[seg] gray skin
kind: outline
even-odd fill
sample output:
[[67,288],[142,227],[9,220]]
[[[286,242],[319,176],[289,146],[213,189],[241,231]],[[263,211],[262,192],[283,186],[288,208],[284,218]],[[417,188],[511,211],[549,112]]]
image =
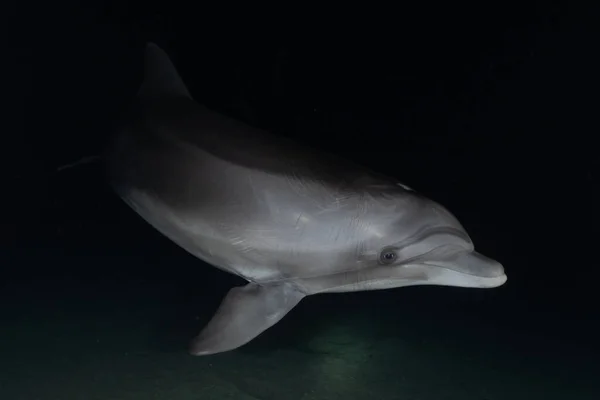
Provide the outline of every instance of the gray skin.
[[118,133],[107,154],[109,178],[117,194],[151,225],[191,254],[216,267],[246,279],[247,285],[231,289],[208,324],[191,343],[190,354],[204,355],[228,351],[242,346],[276,323],[306,296],[319,293],[346,292],[394,288],[413,285],[442,285],[493,289],[508,280],[501,264],[476,252],[467,232],[448,210],[393,179],[325,154],[321,154],[213,112],[193,100],[166,53],[154,44],[147,44],[145,59],[145,77],[130,120]]

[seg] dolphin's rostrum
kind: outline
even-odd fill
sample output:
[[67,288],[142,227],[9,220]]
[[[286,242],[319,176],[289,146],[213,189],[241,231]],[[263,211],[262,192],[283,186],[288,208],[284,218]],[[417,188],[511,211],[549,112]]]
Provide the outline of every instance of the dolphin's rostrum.
[[130,120],[118,133],[108,152],[109,178],[118,195],[152,226],[190,253],[220,269],[245,278],[249,284],[231,289],[208,324],[193,341],[190,352],[195,355],[219,353],[242,346],[279,321],[305,296],[319,293],[373,290],[415,285],[441,285],[487,288],[501,286],[507,279],[501,264],[476,252],[468,235],[456,218],[442,206],[394,180],[343,160],[316,152],[218,114],[195,102],[164,50],[151,43],[146,46],[144,79]]

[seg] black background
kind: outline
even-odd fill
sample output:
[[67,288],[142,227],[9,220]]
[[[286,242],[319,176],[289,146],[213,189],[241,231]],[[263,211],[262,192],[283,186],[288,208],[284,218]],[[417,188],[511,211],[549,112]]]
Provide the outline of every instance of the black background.
[[[419,301],[431,304],[446,302],[511,330],[524,330],[596,347],[597,291],[597,156],[597,44],[592,31],[592,11],[546,5],[497,6],[407,7],[351,15],[343,6],[330,15],[320,8],[266,9],[217,11],[202,4],[55,3],[43,5],[23,1],[9,14],[6,86],[6,123],[2,138],[2,279],[4,286],[19,281],[48,282],[62,276],[75,282],[94,281],[106,288],[138,279],[179,281],[185,293],[219,282],[222,289],[238,282],[193,260],[137,219],[104,185],[100,166],[91,164],[55,174],[56,167],[99,152],[140,84],[142,51],[146,39],[155,41],[171,55],[194,97],[212,108],[281,135],[341,155],[388,174],[447,206],[470,232],[479,251],[504,263],[509,279],[505,286],[491,291],[421,288]],[[80,265],[69,261],[69,256],[104,247],[144,253],[148,264]],[[359,304],[394,304],[394,290],[331,301],[335,310]],[[65,262],[28,262],[38,248],[51,248],[65,256]],[[182,263],[173,262],[168,270],[152,267],[152,258],[183,257]]]

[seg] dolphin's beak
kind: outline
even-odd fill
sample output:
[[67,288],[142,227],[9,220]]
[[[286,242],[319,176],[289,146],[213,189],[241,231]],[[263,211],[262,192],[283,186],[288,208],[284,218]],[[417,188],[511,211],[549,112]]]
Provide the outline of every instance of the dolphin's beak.
[[430,277],[431,283],[457,286],[490,288],[503,285],[508,280],[502,264],[475,251],[465,251],[452,254],[451,256],[443,259],[426,261],[422,264],[435,267],[436,272]]

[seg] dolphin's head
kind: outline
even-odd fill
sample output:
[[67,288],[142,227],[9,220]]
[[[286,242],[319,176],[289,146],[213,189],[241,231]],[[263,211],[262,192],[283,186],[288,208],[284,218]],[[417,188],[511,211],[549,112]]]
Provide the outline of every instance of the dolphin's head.
[[412,191],[403,190],[388,194],[383,198],[371,198],[370,211],[363,215],[361,242],[356,253],[357,264],[353,272],[344,271],[344,278],[330,285],[323,291],[336,292],[384,289],[415,285],[436,285],[481,288],[491,288],[503,285],[507,279],[502,264],[475,251],[473,243],[465,230],[455,217],[443,206]]

